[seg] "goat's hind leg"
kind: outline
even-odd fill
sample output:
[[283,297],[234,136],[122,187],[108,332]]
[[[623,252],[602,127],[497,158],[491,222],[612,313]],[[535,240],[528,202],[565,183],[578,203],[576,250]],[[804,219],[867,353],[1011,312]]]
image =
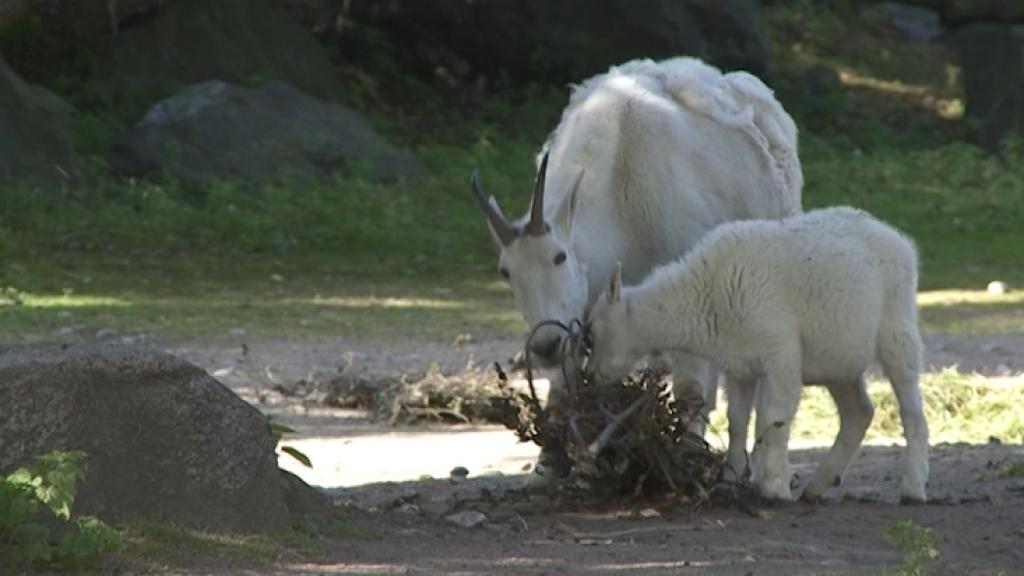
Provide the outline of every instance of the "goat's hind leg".
[[919,378],[922,361],[922,344],[916,326],[910,324],[883,330],[879,348],[879,357],[885,374],[889,378],[900,409],[900,415],[906,441],[901,482],[901,498],[905,503],[926,502],[926,485],[929,473],[928,450],[928,428],[924,413],[922,397],[919,386]]
[[819,467],[815,475],[803,492],[803,500],[816,501],[831,487],[839,487],[850,462],[860,447],[873,417],[874,409],[867,392],[864,377],[862,375],[852,382],[829,385],[828,389],[836,405],[840,418],[840,429],[825,462]]

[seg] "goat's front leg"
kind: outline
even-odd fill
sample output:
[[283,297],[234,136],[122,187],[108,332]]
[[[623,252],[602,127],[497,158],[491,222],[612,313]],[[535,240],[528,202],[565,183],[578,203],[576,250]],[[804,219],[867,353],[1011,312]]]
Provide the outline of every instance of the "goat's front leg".
[[802,382],[798,360],[787,358],[770,361],[763,378],[758,382],[756,396],[757,415],[756,420],[756,437],[753,461],[753,482],[757,485],[762,496],[772,500],[792,500],[790,484],[791,476],[788,458],[788,442],[792,424],[799,404]]
[[[562,370],[558,368],[545,370],[544,376],[548,379],[549,384],[547,397],[542,406],[550,419],[564,420],[569,405],[567,388]],[[545,445],[541,449],[534,467],[534,471],[527,483],[532,487],[547,489],[554,488],[559,480],[559,474],[557,468],[551,465],[562,456],[557,452],[561,448]],[[534,375],[536,380],[537,373],[535,371]]]
[[697,411],[692,411],[693,417],[689,424],[689,430],[700,437],[704,436],[706,425],[710,411],[714,409],[717,399],[717,384],[718,374],[710,362],[699,357],[682,353],[673,353],[671,357],[673,382],[673,396],[676,402],[685,407],[689,408],[698,407]]
[[749,425],[756,389],[756,378],[737,379],[726,377],[727,406],[729,433],[729,443],[726,464],[725,479],[730,480],[739,480],[744,478],[748,471],[747,442]]

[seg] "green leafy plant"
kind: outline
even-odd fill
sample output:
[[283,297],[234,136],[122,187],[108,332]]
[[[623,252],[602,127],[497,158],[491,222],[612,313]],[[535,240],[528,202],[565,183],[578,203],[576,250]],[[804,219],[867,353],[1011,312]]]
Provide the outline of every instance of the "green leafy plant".
[[1013,460],[1002,463],[995,471],[995,477],[1000,479],[1015,478],[1019,478],[1024,477],[1024,460]]
[[[273,421],[272,418],[268,417],[269,424],[272,437],[275,441],[275,445],[279,445],[284,434],[296,432],[295,430],[283,424]],[[312,464],[310,458],[303,452],[291,446],[279,446],[282,452],[287,454],[308,468],[312,468]]]
[[[18,469],[0,481],[0,568],[23,568],[36,563],[50,563],[69,569],[81,569],[95,564],[102,554],[122,550],[122,544],[118,532],[95,517],[87,516],[71,517],[76,482],[85,479],[79,464],[86,454],[79,451],[54,451],[38,457],[34,464]],[[56,544],[51,543],[51,523],[46,521],[45,516],[51,512],[61,526],[59,539]]]
[[20,291],[14,287],[10,286],[0,287],[0,306],[18,306],[23,305],[24,302]]
[[891,576],[926,576],[928,565],[939,556],[937,545],[937,536],[932,529],[918,525],[911,520],[901,520],[886,527],[883,532],[883,536],[887,542],[903,553],[903,568],[895,573],[885,573]]

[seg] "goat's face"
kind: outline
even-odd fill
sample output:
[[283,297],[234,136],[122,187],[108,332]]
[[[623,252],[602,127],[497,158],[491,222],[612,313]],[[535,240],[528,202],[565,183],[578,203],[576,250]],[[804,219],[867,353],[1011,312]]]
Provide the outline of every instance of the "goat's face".
[[587,301],[588,283],[585,271],[575,256],[570,245],[556,234],[550,232],[540,236],[523,235],[503,248],[499,259],[499,272],[510,284],[517,305],[531,329],[537,329],[530,342],[531,357],[541,366],[553,366],[562,360],[564,330],[554,325],[540,325],[546,321],[557,321],[567,326],[574,320],[582,318]]
[[517,304],[531,330],[535,330],[530,343],[531,358],[541,366],[555,366],[562,360],[565,331],[554,325],[541,325],[549,321],[555,321],[568,326],[571,322],[582,318],[586,306],[589,287],[586,272],[574,253],[572,245],[572,221],[582,176],[582,172],[558,207],[553,222],[548,222],[544,215],[544,196],[547,162],[545,154],[538,172],[529,216],[518,223],[511,223],[505,218],[493,197],[485,200],[475,170],[471,179],[473,191],[485,214],[492,234],[501,248],[498,271],[510,284]]
[[644,355],[636,346],[636,341],[631,335],[630,306],[622,299],[621,266],[613,275],[609,287],[593,306],[586,322],[586,328],[592,343],[591,354],[586,365],[586,371],[594,381],[600,384],[618,381],[628,375],[634,364]]

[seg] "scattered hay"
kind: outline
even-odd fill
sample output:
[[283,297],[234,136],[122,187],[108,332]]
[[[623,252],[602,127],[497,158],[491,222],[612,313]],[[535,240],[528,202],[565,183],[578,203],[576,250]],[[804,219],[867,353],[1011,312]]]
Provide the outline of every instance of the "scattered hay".
[[425,373],[412,375],[400,374],[371,377],[353,370],[344,369],[327,384],[323,404],[336,407],[369,409],[377,419],[388,421],[391,425],[428,422],[467,423],[472,421],[505,422],[511,417],[513,408],[502,389],[497,376],[491,371],[471,366],[457,373],[446,376],[437,365],[432,365]]

